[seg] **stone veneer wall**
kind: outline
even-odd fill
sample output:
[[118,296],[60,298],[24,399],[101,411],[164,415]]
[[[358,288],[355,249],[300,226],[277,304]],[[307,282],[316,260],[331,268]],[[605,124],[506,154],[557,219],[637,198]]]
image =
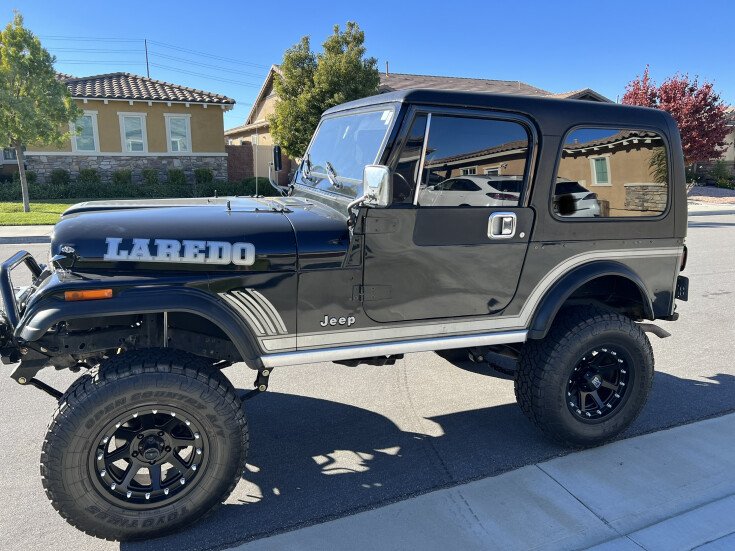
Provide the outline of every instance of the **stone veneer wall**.
[[625,209],[635,211],[658,212],[662,212],[666,209],[668,185],[664,183],[630,183],[625,185]]
[[215,180],[227,180],[227,156],[156,156],[152,155],[140,156],[74,155],[35,155],[26,153],[27,170],[36,172],[39,182],[44,183],[49,181],[51,172],[55,169],[63,169],[69,172],[72,179],[76,179],[81,169],[97,169],[103,183],[111,182],[112,175],[116,170],[132,169],[132,177],[133,183],[142,183],[142,169],[158,169],[160,182],[166,182],[168,169],[179,169],[184,171],[188,181],[194,182],[194,170],[198,168],[211,168]]

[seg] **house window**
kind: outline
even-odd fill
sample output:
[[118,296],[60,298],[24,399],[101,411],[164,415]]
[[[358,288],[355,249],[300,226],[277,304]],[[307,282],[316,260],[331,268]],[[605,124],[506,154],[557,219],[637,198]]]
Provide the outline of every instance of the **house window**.
[[664,138],[653,130],[618,128],[577,128],[568,134],[562,147],[552,203],[552,212],[557,216],[568,219],[591,218],[601,219],[619,217],[656,217],[666,212],[670,196],[670,183],[667,148]]
[[192,152],[191,139],[190,115],[183,115],[165,114],[167,135],[168,148],[169,152]]
[[593,166],[593,185],[610,185],[609,157],[605,156],[606,157],[595,157],[591,159]]
[[73,151],[86,152],[95,152],[99,150],[98,141],[97,112],[85,111],[83,115],[71,126],[72,140],[72,147]]
[[484,173],[485,175],[494,176],[499,176],[500,174],[500,170],[499,166],[494,168],[488,168],[484,169]]
[[141,113],[118,113],[120,121],[122,152],[140,153],[147,152],[147,138],[145,114]]
[[17,155],[15,149],[8,148],[4,148],[6,149],[3,149],[3,160],[12,162],[17,161]]
[[476,167],[468,167],[466,168],[462,168],[460,172],[460,174],[464,176],[469,175],[475,175],[476,173]]

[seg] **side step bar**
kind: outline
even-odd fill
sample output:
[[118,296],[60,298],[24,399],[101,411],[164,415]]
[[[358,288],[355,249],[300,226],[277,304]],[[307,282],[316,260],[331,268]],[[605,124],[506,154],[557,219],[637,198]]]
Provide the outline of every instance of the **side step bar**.
[[386,356],[416,352],[508,344],[525,342],[527,338],[527,330],[521,330],[486,334],[440,337],[384,343],[370,344],[272,354],[261,356],[262,367],[268,368],[371,357]]

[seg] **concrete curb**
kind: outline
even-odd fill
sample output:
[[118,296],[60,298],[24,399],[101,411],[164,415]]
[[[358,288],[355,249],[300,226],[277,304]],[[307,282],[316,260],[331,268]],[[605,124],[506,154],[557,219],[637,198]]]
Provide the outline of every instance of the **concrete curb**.
[[726,548],[735,538],[735,413],[617,442],[606,446],[579,452],[489,478],[433,492],[370,511],[248,543],[235,548],[242,551],[281,549],[317,550],[349,547],[351,551],[375,549],[521,549],[550,550],[575,548],[656,550],[687,549],[705,545],[713,549]]

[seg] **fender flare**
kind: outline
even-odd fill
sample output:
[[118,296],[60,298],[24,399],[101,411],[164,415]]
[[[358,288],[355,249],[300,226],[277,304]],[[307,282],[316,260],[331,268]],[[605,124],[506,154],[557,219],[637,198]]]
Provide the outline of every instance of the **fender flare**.
[[39,339],[54,325],[64,320],[134,314],[151,314],[163,312],[180,312],[198,315],[206,319],[221,329],[233,343],[244,361],[251,366],[257,363],[260,356],[258,345],[250,329],[241,318],[228,306],[211,294],[201,290],[189,287],[150,287],[143,289],[130,288],[122,291],[111,299],[71,302],[66,302],[58,298],[51,296],[33,304],[31,309],[24,314],[15,332],[15,336],[24,341],[31,342]]
[[606,260],[589,262],[564,274],[546,293],[535,310],[529,329],[528,337],[532,339],[540,339],[546,336],[558,312],[567,299],[577,290],[587,283],[601,277],[610,276],[616,276],[624,278],[633,283],[638,289],[646,318],[651,320],[655,318],[652,301],[643,280],[629,267],[619,262]]

